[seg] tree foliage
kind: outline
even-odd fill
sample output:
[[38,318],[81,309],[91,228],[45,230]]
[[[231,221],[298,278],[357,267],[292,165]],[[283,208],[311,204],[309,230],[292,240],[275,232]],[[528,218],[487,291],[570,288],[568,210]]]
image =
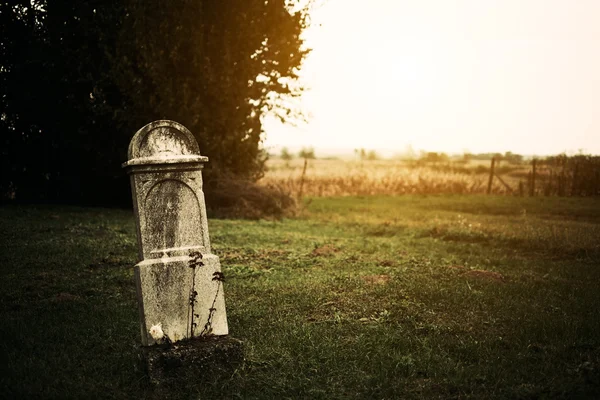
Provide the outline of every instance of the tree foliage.
[[281,156],[280,154],[281,159],[286,160],[284,161],[289,161],[293,159],[293,156],[286,147],[285,147],[281,149]]
[[355,149],[354,151],[355,155],[357,155],[361,161],[367,160],[372,161],[381,159],[380,158],[380,157],[375,150],[366,150],[363,148],[359,148],[361,149]]
[[299,152],[299,156],[300,158],[309,159],[314,159],[316,158],[314,148],[310,147],[306,148],[302,148]]
[[[173,119],[183,124],[197,137],[203,155],[209,155],[211,171],[255,180],[262,172],[266,155],[259,147],[262,130],[260,115],[269,109],[284,120],[291,118],[285,99],[299,95],[296,78],[306,52],[300,35],[306,24],[306,8],[292,14],[285,0],[174,0],[167,3],[155,0],[128,0],[120,2],[40,0],[0,5],[1,42],[0,47],[0,128],[3,139],[1,154],[3,175],[0,184],[2,194],[19,200],[106,203],[121,202],[129,197],[128,181],[119,165],[125,160],[128,142],[138,128],[156,119]],[[217,175],[208,170],[208,184]]]

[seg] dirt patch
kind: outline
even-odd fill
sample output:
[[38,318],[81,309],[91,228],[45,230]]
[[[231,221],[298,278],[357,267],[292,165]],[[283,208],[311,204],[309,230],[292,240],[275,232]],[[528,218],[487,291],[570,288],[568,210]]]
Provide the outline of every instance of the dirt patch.
[[281,257],[287,256],[290,252],[286,250],[270,250],[266,251],[259,252],[260,256],[258,257],[262,258]]
[[380,260],[379,263],[380,266],[389,267],[395,266],[395,262],[390,260]]
[[311,254],[314,256],[326,256],[334,254],[340,251],[340,250],[332,245],[328,244],[325,244],[325,245],[318,247],[313,250]]

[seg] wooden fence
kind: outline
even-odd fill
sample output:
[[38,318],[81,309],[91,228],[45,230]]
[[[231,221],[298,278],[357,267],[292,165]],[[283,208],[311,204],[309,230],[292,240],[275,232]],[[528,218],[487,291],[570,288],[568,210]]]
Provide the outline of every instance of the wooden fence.
[[580,155],[573,156],[560,155],[539,159],[532,159],[531,168],[524,179],[519,180],[518,188],[511,187],[497,172],[497,161],[494,157],[491,162],[487,193],[491,194],[494,177],[506,188],[509,193],[523,196],[527,193],[530,196],[542,195],[549,196],[553,195],[560,196],[600,196],[600,156]]

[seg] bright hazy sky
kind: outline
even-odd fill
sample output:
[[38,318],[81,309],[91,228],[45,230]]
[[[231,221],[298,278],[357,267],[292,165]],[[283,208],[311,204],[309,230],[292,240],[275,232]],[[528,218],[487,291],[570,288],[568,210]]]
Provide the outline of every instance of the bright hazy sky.
[[302,82],[310,89],[302,96],[301,107],[310,115],[308,123],[295,127],[282,125],[273,118],[265,118],[265,148],[314,146],[317,150],[325,148],[405,150],[408,144],[416,150],[455,152],[514,152],[524,154],[551,154],[567,151],[600,154],[600,0],[326,0],[325,4],[313,13],[314,26],[306,33],[307,45],[314,49],[302,69]]

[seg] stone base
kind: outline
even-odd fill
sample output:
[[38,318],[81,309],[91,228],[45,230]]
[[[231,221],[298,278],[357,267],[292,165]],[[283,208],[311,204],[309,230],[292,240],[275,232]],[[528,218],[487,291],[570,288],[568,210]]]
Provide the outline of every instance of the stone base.
[[168,345],[160,345],[141,347],[140,357],[142,366],[146,371],[152,385],[162,387],[197,382],[203,378],[215,379],[219,376],[232,375],[236,368],[241,366],[244,360],[243,347],[243,342],[228,335],[223,336],[210,336],[181,341]]

